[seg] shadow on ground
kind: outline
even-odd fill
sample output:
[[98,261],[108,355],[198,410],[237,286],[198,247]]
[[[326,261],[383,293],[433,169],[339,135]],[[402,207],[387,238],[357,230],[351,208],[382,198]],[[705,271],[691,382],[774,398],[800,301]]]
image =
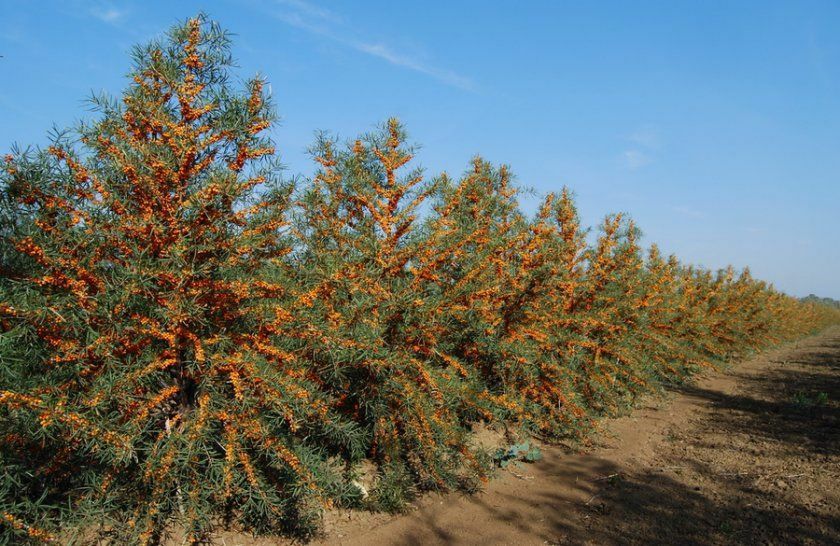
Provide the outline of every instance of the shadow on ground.
[[684,386],[677,391],[700,402],[687,425],[671,431],[656,449],[654,457],[643,463],[618,466],[603,458],[550,451],[542,462],[518,470],[522,484],[491,488],[484,495],[428,507],[402,519],[397,528],[387,524],[366,538],[365,544],[385,544],[385,538],[400,544],[666,544],[696,545],[719,544],[840,544],[840,422],[840,332],[836,331],[783,354],[781,359],[768,359],[749,369],[739,369],[728,374],[737,381],[732,391]]

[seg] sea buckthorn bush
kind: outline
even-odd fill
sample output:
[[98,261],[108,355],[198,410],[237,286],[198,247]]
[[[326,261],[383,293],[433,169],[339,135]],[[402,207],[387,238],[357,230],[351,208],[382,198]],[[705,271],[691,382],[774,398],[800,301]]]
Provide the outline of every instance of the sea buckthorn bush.
[[[428,177],[413,161],[405,130],[396,119],[347,144],[321,133],[311,151],[317,170],[311,179],[284,178],[267,132],[276,117],[260,77],[233,86],[228,36],[202,16],[173,28],[165,38],[135,49],[130,82],[120,98],[96,97],[97,119],[58,136],[47,149],[15,150],[4,159],[0,189],[0,450],[0,544],[25,542],[159,544],[172,534],[188,543],[205,543],[219,525],[259,533],[311,534],[324,508],[336,505],[396,510],[420,490],[476,487],[487,477],[492,458],[474,444],[470,431],[479,423],[497,424],[549,440],[584,438],[598,418],[630,405],[639,395],[691,377],[697,371],[840,321],[838,309],[792,299],[742,271],[707,272],[640,246],[638,228],[625,214],[608,215],[593,239],[582,226],[569,188],[548,196],[533,217],[522,211],[510,169],[475,157],[464,175]],[[362,461],[374,463],[377,475],[369,498],[354,480]]]

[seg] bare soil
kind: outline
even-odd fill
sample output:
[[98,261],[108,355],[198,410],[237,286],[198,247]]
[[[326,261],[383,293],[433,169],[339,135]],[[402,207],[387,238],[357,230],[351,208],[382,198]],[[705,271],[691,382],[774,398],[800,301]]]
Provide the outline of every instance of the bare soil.
[[[667,397],[652,400],[628,416],[608,421],[604,431],[588,449],[544,445],[542,461],[500,472],[479,495],[425,495],[405,515],[395,516],[362,512],[333,512],[327,515],[325,534],[315,545],[419,545],[572,544],[595,545],[632,544],[773,544],[840,544],[840,328],[836,328],[742,362],[725,371],[708,373],[693,384],[670,391]],[[281,540],[223,534],[216,538],[221,544],[246,546],[290,544]]]

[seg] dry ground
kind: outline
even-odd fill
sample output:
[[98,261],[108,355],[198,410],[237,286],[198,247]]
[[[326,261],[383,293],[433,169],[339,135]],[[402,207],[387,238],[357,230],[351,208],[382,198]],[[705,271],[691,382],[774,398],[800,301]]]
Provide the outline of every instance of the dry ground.
[[[840,544],[840,327],[737,364],[728,371],[708,374],[692,385],[671,392],[666,400],[656,400],[629,415],[606,423],[606,432],[584,453],[561,447],[544,447],[542,462],[503,472],[480,495],[425,495],[407,514],[396,517],[379,514],[340,512],[328,514],[325,535],[316,545],[456,545],[607,544]],[[289,543],[227,534],[217,537],[224,545],[260,546]]]

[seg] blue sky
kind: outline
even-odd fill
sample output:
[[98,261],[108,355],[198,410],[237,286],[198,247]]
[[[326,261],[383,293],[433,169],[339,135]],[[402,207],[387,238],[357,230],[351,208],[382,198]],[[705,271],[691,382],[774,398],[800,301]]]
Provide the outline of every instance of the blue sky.
[[650,241],[690,262],[713,268],[750,266],[754,274],[797,296],[815,293],[840,299],[840,32],[840,2],[791,1],[603,2],[490,2],[486,1],[364,2],[312,0],[64,2],[0,0],[0,152],[13,144],[44,144],[51,126],[65,127],[91,114],[85,100],[94,90],[118,93],[125,83],[130,46],[157,36],[175,22],[203,10],[235,34],[234,52],[242,79],[258,71],[268,77],[283,122],[273,133],[290,173],[313,170],[305,152],[316,129],[328,129],[348,139],[393,115],[402,119],[421,148],[418,159],[431,175],[444,170],[459,175],[476,152],[493,162],[510,164],[521,182],[542,194],[568,185],[576,192],[584,221],[593,225],[607,212],[626,211],[636,219]]

